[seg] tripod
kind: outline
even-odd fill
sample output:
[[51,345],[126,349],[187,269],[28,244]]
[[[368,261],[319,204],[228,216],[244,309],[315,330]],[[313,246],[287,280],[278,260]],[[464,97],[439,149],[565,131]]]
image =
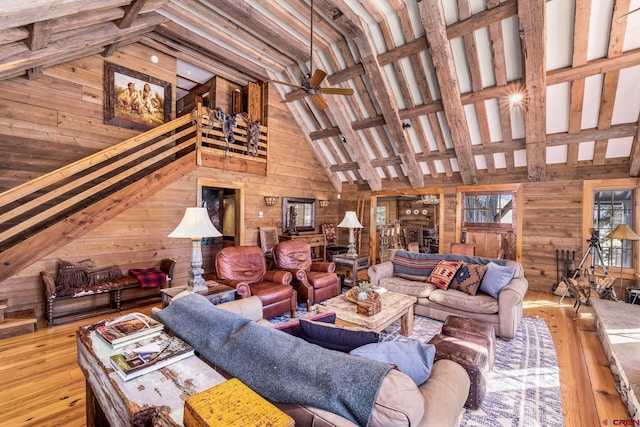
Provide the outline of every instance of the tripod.
[[[560,304],[568,292],[577,299],[574,305],[577,312],[582,304],[590,306],[590,291],[593,289],[599,294],[600,298],[609,298],[618,302],[618,298],[613,287],[609,281],[609,286],[602,286],[596,282],[595,270],[596,264],[596,258],[598,258],[603,269],[606,278],[609,278],[608,271],[603,259],[602,253],[597,230],[592,230],[591,238],[587,240],[589,246],[576,270],[575,269],[570,280],[565,280],[567,286],[561,298]],[[576,279],[581,271],[586,260],[589,255],[591,255],[591,261],[589,270],[585,270],[588,281],[588,289],[580,289],[576,287]],[[580,298],[581,294],[584,298],[584,301]]]

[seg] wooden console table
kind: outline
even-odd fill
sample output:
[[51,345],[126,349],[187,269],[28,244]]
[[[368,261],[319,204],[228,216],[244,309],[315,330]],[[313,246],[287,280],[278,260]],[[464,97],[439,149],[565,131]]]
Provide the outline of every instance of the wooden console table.
[[110,366],[109,357],[121,350],[114,350],[92,330],[85,326],[76,331],[78,363],[85,377],[86,383],[86,423],[87,427],[102,426],[183,426],[183,416],[185,400],[189,397],[206,390],[226,380],[223,376],[198,357],[192,356],[137,378],[124,382]]
[[[313,261],[326,261],[326,239],[324,234],[301,234],[297,235],[286,235],[280,236],[280,240],[302,240],[308,242],[312,250],[312,254],[315,254],[312,258]],[[317,252],[313,249],[319,250],[320,253]]]

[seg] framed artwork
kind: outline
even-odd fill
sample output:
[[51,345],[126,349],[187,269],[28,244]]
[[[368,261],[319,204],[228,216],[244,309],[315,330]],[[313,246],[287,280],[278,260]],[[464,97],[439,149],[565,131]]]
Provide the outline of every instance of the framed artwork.
[[172,99],[171,84],[161,80],[133,70],[105,61],[104,76],[104,123],[126,128],[145,131],[171,120],[171,111]]

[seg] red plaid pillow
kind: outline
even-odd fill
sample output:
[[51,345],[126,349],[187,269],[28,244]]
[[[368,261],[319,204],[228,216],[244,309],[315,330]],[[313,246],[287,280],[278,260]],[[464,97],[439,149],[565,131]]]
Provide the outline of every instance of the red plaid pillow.
[[441,289],[446,290],[453,279],[456,273],[462,264],[462,261],[451,261],[441,260],[432,271],[426,282],[432,284]]

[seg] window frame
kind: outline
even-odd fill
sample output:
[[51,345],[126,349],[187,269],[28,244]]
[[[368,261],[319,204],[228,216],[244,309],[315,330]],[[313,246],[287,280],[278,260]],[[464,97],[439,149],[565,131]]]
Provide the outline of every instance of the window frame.
[[[594,223],[595,217],[595,199],[594,195],[596,191],[600,192],[605,191],[632,191],[631,220],[628,224],[634,231],[639,230],[640,220],[639,222],[640,213],[638,203],[640,192],[638,185],[638,180],[634,178],[625,178],[621,179],[585,181],[583,185],[583,222],[582,226],[583,242],[582,241],[583,254],[587,251],[589,246],[587,240],[591,238],[591,230],[596,228]],[[632,249],[631,260],[631,266],[626,266],[614,265],[609,262],[608,269],[613,268],[614,270],[610,273],[616,275],[622,274],[625,279],[635,279],[634,275],[638,265],[638,249],[636,242],[631,242]],[[607,235],[599,235],[601,247],[603,240]],[[626,251],[623,247],[621,256],[623,257]],[[612,256],[615,262],[616,257]],[[604,253],[603,249],[603,258],[605,258]]]

